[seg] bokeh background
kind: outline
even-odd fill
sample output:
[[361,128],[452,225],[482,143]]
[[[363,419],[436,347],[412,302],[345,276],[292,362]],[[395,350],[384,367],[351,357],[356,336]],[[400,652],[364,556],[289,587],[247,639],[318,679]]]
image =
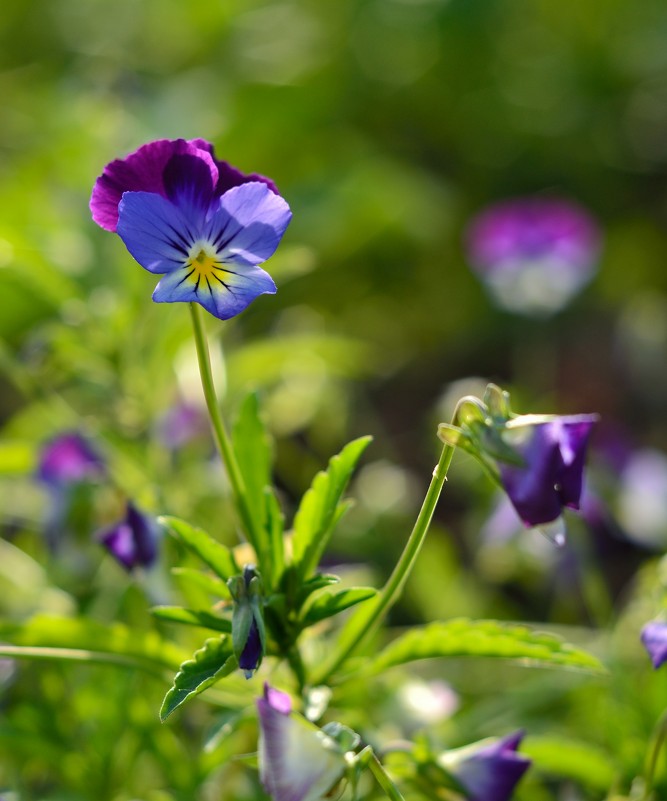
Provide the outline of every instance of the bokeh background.
[[[454,614],[540,621],[592,631],[615,624],[612,651],[632,664],[612,687],[520,673],[434,667],[465,699],[447,733],[454,744],[518,723],[550,735],[577,733],[620,768],[622,790],[641,768],[646,739],[666,697],[658,682],[639,700],[634,676],[648,673],[637,627],[661,609],[658,558],[667,544],[667,268],[667,6],[660,0],[582,0],[576,3],[504,0],[243,0],[4,0],[0,18],[0,376],[0,607],[10,624],[39,611],[125,622],[146,631],[151,593],[170,593],[165,576],[150,591],[135,584],[99,549],[92,532],[114,519],[127,496],[150,512],[184,516],[233,543],[231,511],[220,496],[221,473],[205,428],[176,449],[164,440],[164,416],[180,402],[202,403],[185,307],[150,303],[154,280],[129,257],[120,240],[94,226],[87,210],[92,184],[106,163],[156,138],[203,137],[239,169],[271,176],[292,207],[294,219],[269,268],[280,288],[227,324],[209,320],[219,385],[229,417],[248,390],[259,390],[276,446],[276,477],[287,516],[315,473],[349,438],[370,432],[375,438],[351,491],[358,504],[335,539],[331,561],[379,582],[386,575],[409,530],[438,452],[437,423],[450,417],[455,399],[492,381],[510,390],[517,412],[601,413],[591,455],[592,513],[570,523],[570,546],[557,553],[546,539],[500,520],[493,487],[471,460],[458,454],[423,558],[393,621],[397,626]],[[27,798],[146,799],[260,797],[235,766],[235,795],[224,795],[219,744],[202,757],[199,740],[182,741],[204,712],[190,712],[182,731],[155,723],[162,686],[137,693],[138,678],[103,669],[8,665],[0,737],[0,782]],[[538,318],[499,309],[469,264],[464,239],[471,217],[496,201],[532,194],[564,197],[586,208],[601,228],[602,246],[593,280],[564,309]],[[87,434],[108,462],[112,481],[102,487],[80,488],[58,524],[58,543],[45,541],[54,499],[33,477],[41,446],[52,436],[73,428]],[[598,799],[610,774],[571,766],[569,780],[545,779],[528,785],[523,798]],[[497,685],[518,690],[510,712]]]

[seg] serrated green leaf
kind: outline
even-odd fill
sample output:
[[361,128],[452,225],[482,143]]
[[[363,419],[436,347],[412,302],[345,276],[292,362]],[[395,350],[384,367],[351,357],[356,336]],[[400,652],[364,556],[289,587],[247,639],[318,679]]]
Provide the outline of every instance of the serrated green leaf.
[[231,550],[213,538],[203,530],[193,526],[186,522],[174,517],[167,516],[158,518],[159,522],[164,525],[190,550],[194,553],[206,564],[211,568],[218,577],[225,581],[230,577],[240,572],[232,554]]
[[364,672],[380,672],[391,667],[421,659],[451,657],[486,657],[512,659],[526,666],[559,667],[596,673],[606,673],[605,669],[598,659],[586,652],[564,642],[558,636],[533,630],[521,625],[507,624],[492,620],[480,620],[456,619],[446,622],[435,622],[423,628],[413,629],[395,640],[366,665]]
[[372,439],[367,436],[352,441],[337,455],[331,458],[326,472],[321,472],[316,475],[310,488],[304,495],[294,520],[293,550],[293,564],[297,569],[299,577],[303,579],[315,570],[327,545],[335,524],[344,510],[340,503],[342,495],[361,455]]
[[233,628],[230,621],[205,610],[199,610],[173,606],[156,606],[150,610],[152,615],[160,619],[178,623],[198,626],[226,633],[230,633]]
[[302,625],[306,627],[325,619],[333,616],[348,608],[377,595],[377,589],[363,587],[345,589],[338,592],[322,594],[311,603],[303,616]]
[[227,584],[216,577],[196,569],[180,567],[172,567],[171,573],[184,581],[196,586],[204,590],[214,596],[225,599],[231,598]]
[[545,772],[577,781],[585,786],[602,793],[608,790],[617,774],[617,766],[611,757],[601,749],[586,743],[561,737],[541,736],[537,737],[531,736],[522,745],[522,753],[534,760],[535,767]]
[[173,687],[167,692],[160,710],[160,719],[164,722],[169,715],[189,699],[199,694],[232,672],[238,664],[233,654],[230,638],[224,637],[207,639],[203,647],[194,653],[192,658],[183,663],[175,677]]
[[[170,643],[163,641],[157,633],[152,631],[137,633],[121,623],[107,625],[82,618],[71,618],[40,614],[21,624],[0,623],[0,640],[27,649],[15,655],[35,658],[75,658],[82,661],[101,661],[134,666],[153,672],[161,672],[166,669],[174,670],[184,658],[183,651]],[[69,657],[67,651],[72,652]]]

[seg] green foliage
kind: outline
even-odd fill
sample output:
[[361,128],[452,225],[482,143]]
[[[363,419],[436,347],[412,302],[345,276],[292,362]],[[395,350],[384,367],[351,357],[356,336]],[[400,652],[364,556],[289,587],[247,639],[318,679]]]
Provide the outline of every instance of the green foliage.
[[184,545],[201,559],[204,563],[210,567],[219,578],[225,580],[238,573],[239,569],[230,550],[201,529],[194,527],[182,520],[171,517],[161,517],[160,522],[168,528]]
[[197,610],[174,606],[158,606],[151,609],[151,613],[157,618],[173,622],[199,626],[219,631],[223,633],[231,633],[232,629],[232,625],[230,621],[213,614],[205,610]]
[[208,639],[200,649],[196,651],[192,658],[183,663],[175,677],[173,686],[168,692],[165,697],[160,710],[160,718],[162,722],[187,700],[199,694],[233,671],[237,666],[230,639],[223,637]]
[[320,621],[333,616],[357,604],[374,597],[378,591],[371,588],[350,588],[333,593],[329,592],[320,595],[306,607],[302,617],[304,627],[312,625]]
[[336,524],[344,514],[348,507],[341,499],[351,475],[361,455],[372,439],[371,437],[362,437],[348,444],[337,456],[332,457],[326,472],[321,472],[316,475],[310,488],[303,497],[294,521],[293,550],[293,565],[300,580],[307,578],[315,570],[326,547]]
[[513,624],[505,624],[492,620],[479,620],[455,619],[450,621],[433,623],[421,628],[413,628],[392,642],[364,666],[364,673],[379,673],[391,667],[408,663],[416,660],[449,657],[478,657],[512,659],[526,666],[553,667],[584,671],[596,674],[604,674],[606,670],[599,660],[587,652],[566,643],[554,635]]

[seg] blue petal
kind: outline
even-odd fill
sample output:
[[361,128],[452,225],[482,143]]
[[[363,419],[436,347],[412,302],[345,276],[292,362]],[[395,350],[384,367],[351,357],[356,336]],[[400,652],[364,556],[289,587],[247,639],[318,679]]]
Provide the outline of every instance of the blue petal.
[[157,194],[146,192],[125,192],[119,206],[119,219],[117,231],[130,253],[142,267],[153,273],[169,273],[182,267],[188,257],[190,247],[197,237],[197,232],[181,211],[168,200]]
[[240,313],[257,297],[262,294],[274,294],[277,288],[268,273],[257,267],[246,268],[243,272],[231,272],[224,269],[209,277],[201,276],[197,282],[198,274],[192,267],[186,266],[165,276],[156,287],[152,297],[155,302],[198,302],[210,313],[222,320],[228,319]]
[[207,229],[208,240],[216,244],[220,256],[223,261],[239,265],[250,266],[258,265],[273,255],[290,221],[292,215],[288,205],[284,199],[270,190],[266,184],[258,182],[249,182],[228,190],[220,199],[218,208],[209,219]]

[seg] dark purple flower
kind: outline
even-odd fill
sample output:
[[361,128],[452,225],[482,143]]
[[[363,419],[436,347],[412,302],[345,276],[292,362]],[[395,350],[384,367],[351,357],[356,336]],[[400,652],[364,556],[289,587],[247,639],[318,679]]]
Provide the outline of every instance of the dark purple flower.
[[260,778],[266,791],[274,801],[320,801],[342,776],[345,770],[345,757],[335,740],[303,717],[293,712],[290,696],[264,684],[264,696],[257,700],[260,727],[259,750],[259,762]]
[[586,211],[574,203],[561,199],[536,196],[518,198],[501,202],[483,211],[472,222],[466,235],[470,262],[501,306],[512,311],[531,313],[551,313],[561,308],[593,277],[600,246],[600,234],[597,224]]
[[258,266],[273,254],[291,218],[291,211],[270,180],[258,175],[246,176],[225,162],[215,159],[212,145],[200,139],[188,140],[157,140],[141,147],[125,159],[112,161],[97,180],[91,197],[90,206],[94,221],[107,230],[117,232],[134,258],[150,273],[165,274],[152,295],[155,302],[197,302],[218,318],[227,319],[239,313],[260,294],[276,292],[276,286],[270,276]]
[[667,659],[667,623],[662,621],[655,620],[648,623],[642,628],[641,635],[641,640],[649,655],[655,669],[659,668]]
[[521,465],[498,462],[501,482],[508,496],[524,524],[531,527],[549,523],[558,519],[564,507],[578,509],[583,485],[583,471],[587,444],[593,426],[597,419],[597,415],[582,415],[555,417],[545,422],[534,422],[530,415],[513,418],[506,426],[503,438],[515,451],[525,464]]
[[93,448],[86,438],[76,432],[66,432],[58,435],[44,445],[40,455],[36,474],[38,479],[51,488],[57,490],[63,490],[72,485],[86,481],[100,478],[104,472],[104,462],[97,452]]
[[127,502],[125,518],[99,535],[99,541],[108,551],[126,570],[131,571],[136,568],[149,568],[155,563],[158,553],[158,542],[159,530],[154,519],[140,512],[133,503]]
[[447,752],[440,757],[439,761],[460,783],[466,792],[469,801],[509,801],[518,782],[531,764],[531,759],[516,752],[524,735],[521,730],[503,738],[489,745],[479,747],[471,746]]
[[239,667],[243,671],[247,678],[251,677],[261,661],[264,651],[256,621],[253,615],[245,646],[238,661]]

